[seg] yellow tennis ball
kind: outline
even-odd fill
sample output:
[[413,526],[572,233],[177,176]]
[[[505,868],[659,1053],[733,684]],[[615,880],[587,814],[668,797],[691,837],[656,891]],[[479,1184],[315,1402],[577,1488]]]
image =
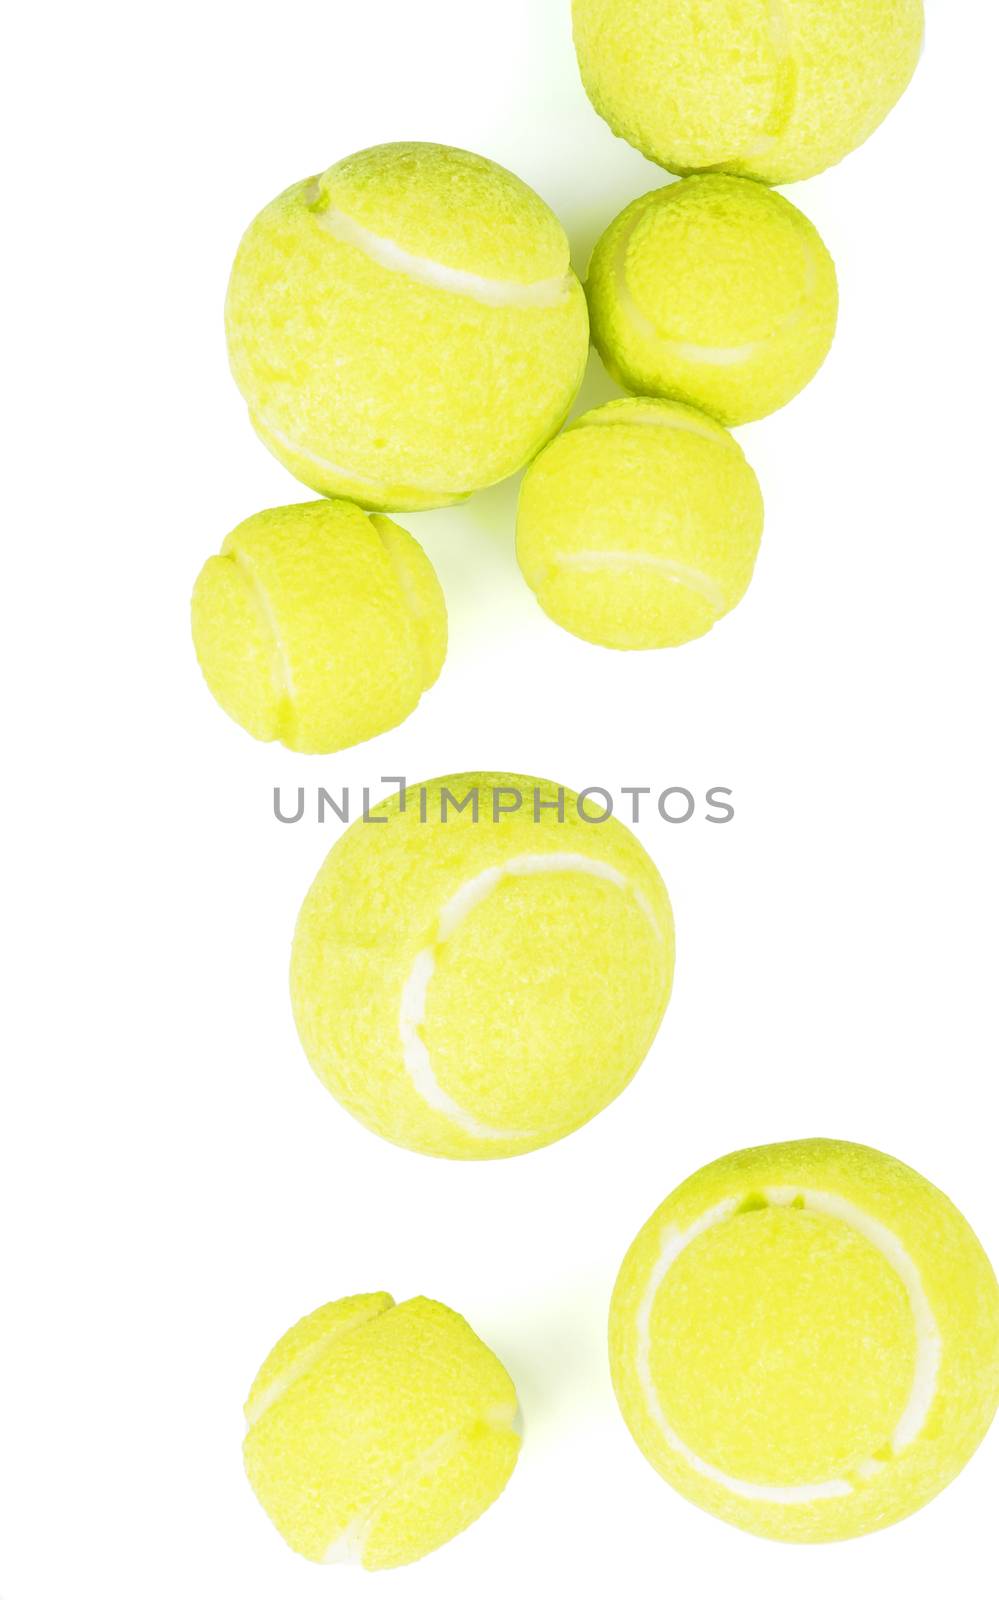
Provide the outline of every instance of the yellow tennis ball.
[[212,694],[227,713],[259,740],[277,740],[299,752],[328,753],[362,741],[400,724],[439,675],[446,654],[447,622],[444,599],[432,566],[412,536],[384,516],[369,515],[348,502],[321,500],[263,511],[239,525],[201,571],[192,597],[192,630],[198,659]]
[[828,354],[836,327],[838,295],[835,267],[817,231],[803,214],[777,193],[751,181],[722,174],[688,178],[636,200],[613,222],[594,249],[587,286],[594,341],[610,373],[626,388],[638,394],[667,397],[694,404],[729,426],[758,419],[786,404],[811,380]]
[[955,1477],[982,1441],[999,1403],[999,1283],[972,1229],[942,1192],[897,1160],[859,1145],[815,1139],[741,1151],[714,1162],[683,1183],[647,1222],[628,1252],[614,1291],[610,1321],[610,1360],[618,1402],[638,1445],[667,1481],[695,1504],[750,1532],[786,1541],[815,1542],[848,1538],[892,1524],[925,1505]]
[[231,368],[261,439],[294,475],[320,492],[378,509],[416,509],[451,504],[516,472],[560,426],[580,385],[588,353],[587,312],[581,286],[571,270],[567,237],[557,219],[540,198],[516,176],[480,156],[434,144],[384,145],[356,154],[287,190],[260,213],[241,241],[229,284],[226,320]]
[[901,97],[915,70],[923,38],[923,0],[573,0],[574,36],[584,85],[596,110],[614,131],[654,161],[679,174],[713,168],[778,184],[808,178],[842,159],[870,136]]
[[657,869],[632,833],[615,819],[599,820],[607,805],[539,779],[499,773],[472,773],[432,781],[395,796],[348,830],[330,852],[302,907],[294,939],[290,984],[296,1021],[307,1056],[324,1085],[366,1126],[397,1144],[428,1154],[457,1158],[491,1158],[518,1154],[551,1143],[584,1124],[618,1095],[637,1071],[655,1036],[669,997],[675,951],[670,903]]
[[660,400],[632,399],[612,402],[579,418],[542,453],[524,478],[517,512],[517,557],[524,576],[551,620],[587,641],[621,650],[676,646],[703,635],[742,598],[750,582],[762,534],[763,506],[757,479],[734,438],[715,421],[690,407]]
[[281,1535],[296,1552],[318,1563],[357,1563],[370,1570],[400,1566],[421,1558],[463,1531],[491,1505],[505,1487],[519,1455],[521,1428],[515,1388],[503,1366],[460,1316],[437,1302],[419,1297],[397,1305],[387,1293],[352,1296],[324,1306],[291,1328],[268,1356],[253,1385],[246,1406],[245,1466],[254,1491]]

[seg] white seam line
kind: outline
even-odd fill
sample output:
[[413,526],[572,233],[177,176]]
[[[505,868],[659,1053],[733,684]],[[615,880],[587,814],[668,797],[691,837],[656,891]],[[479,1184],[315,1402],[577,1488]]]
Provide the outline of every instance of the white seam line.
[[[942,1348],[939,1330],[916,1265],[896,1235],[854,1204],[835,1194],[790,1187],[776,1187],[762,1190],[768,1203],[784,1207],[803,1200],[805,1209],[836,1218],[856,1230],[875,1247],[900,1278],[908,1295],[916,1333],[916,1370],[907,1403],[892,1436],[892,1448],[898,1451],[915,1441],[925,1424],[935,1395]],[[670,1268],[693,1240],[734,1214],[740,1202],[738,1197],[723,1201],[702,1215],[686,1231],[670,1227],[664,1231],[661,1250],[636,1315],[637,1346],[636,1363],[645,1404],[668,1444],[693,1470],[743,1499],[773,1504],[801,1504],[853,1494],[855,1486],[846,1479],[832,1479],[818,1485],[766,1486],[737,1479],[708,1464],[687,1447],[667,1421],[651,1373],[651,1317],[655,1298]],[[881,1463],[873,1460],[862,1463],[855,1472],[864,1481],[881,1471]]]
[[337,208],[331,206],[314,214],[320,226],[339,241],[358,249],[378,265],[430,288],[466,297],[492,307],[550,308],[563,303],[571,292],[573,277],[571,272],[525,284],[480,276],[408,252],[392,240],[374,233]]
[[445,904],[439,914],[435,943],[418,952],[403,987],[399,1018],[404,1067],[417,1094],[432,1109],[438,1111],[472,1137],[482,1140],[531,1140],[540,1136],[537,1132],[498,1129],[480,1122],[450,1097],[438,1082],[427,1046],[420,1031],[424,1024],[430,983],[436,970],[436,948],[449,939],[472,910],[506,878],[552,872],[580,872],[600,878],[632,894],[661,943],[664,935],[647,896],[623,874],[605,862],[574,852],[553,852],[549,854],[526,854],[486,869],[464,883]]
[[[354,1518],[321,1557],[321,1564],[362,1564],[367,1543],[379,1516],[393,1496],[412,1482],[444,1465],[469,1432],[471,1424],[465,1423],[449,1430],[424,1449],[374,1501]],[[511,1419],[506,1413],[481,1418],[495,1432],[510,1430],[522,1438],[522,1426],[518,1426],[519,1406]]]
[[734,347],[718,347],[702,345],[662,333],[634,300],[627,274],[627,253],[634,234],[646,213],[642,209],[625,230],[615,253],[612,276],[619,303],[625,317],[642,338],[692,364],[727,367],[743,364],[792,330],[801,319],[815,291],[818,273],[812,240],[807,231],[803,237],[804,277],[800,302],[791,312],[787,313],[765,338]]
[[858,1207],[834,1194],[787,1188],[764,1189],[764,1196],[775,1205],[789,1205],[800,1193],[805,1201],[805,1207],[840,1220],[860,1233],[876,1248],[901,1279],[909,1300],[916,1332],[916,1369],[908,1401],[892,1435],[892,1448],[898,1452],[915,1441],[925,1425],[934,1398],[942,1351],[939,1330],[917,1266],[896,1235]]
[[284,449],[320,467],[331,476],[342,479],[347,487],[356,485],[376,491],[380,499],[391,489],[393,498],[408,498],[412,495],[426,495],[438,498],[456,498],[468,495],[471,491],[464,489],[443,489],[438,486],[413,483],[389,485],[383,480],[374,480],[322,456],[303,446],[283,432],[266,417],[259,413],[250,412],[258,431],[274,440]]
[[[368,1314],[355,1321],[351,1320],[335,1327],[306,1347],[288,1367],[271,1381],[253,1403],[245,1408],[245,1413],[248,1432],[287,1391],[291,1386],[315,1367],[339,1339],[358,1330],[374,1319]],[[384,1310],[374,1315],[384,1315]],[[394,1309],[394,1305],[385,1309]]]
[[384,522],[391,525],[391,519],[379,513],[371,513],[369,519],[386,556],[391,570],[399,587],[403,606],[413,622],[418,634],[421,617],[420,601],[416,586],[408,566],[399,554],[389,534],[380,524]]
[[463,1428],[457,1427],[448,1431],[423,1450],[411,1464],[363,1511],[354,1518],[321,1557],[321,1564],[338,1564],[357,1565],[362,1564],[366,1545],[378,1517],[387,1503],[402,1486],[447,1460],[464,1432]]
[[241,549],[235,548],[224,553],[234,561],[236,567],[251,591],[252,596],[269,634],[272,658],[272,677],[292,716],[295,712],[294,687],[290,666],[281,633],[268,594],[258,578],[252,562]]
[[[687,432],[723,447],[740,448],[732,436],[719,425],[716,432],[695,417],[672,410],[673,406],[680,406],[680,402],[650,400],[645,403],[652,407],[662,406],[664,412],[671,410],[670,415],[641,412],[641,401],[613,402],[608,406],[582,417],[565,432],[572,433],[591,427],[628,427],[633,426],[662,428],[671,431]],[[622,409],[615,415],[608,414],[619,403]],[[632,405],[634,410],[627,410]]]
[[725,597],[719,585],[707,575],[697,569],[671,559],[640,551],[603,552],[596,550],[578,552],[558,558],[556,566],[596,570],[608,567],[645,567],[699,596],[710,606],[717,618],[727,610]]

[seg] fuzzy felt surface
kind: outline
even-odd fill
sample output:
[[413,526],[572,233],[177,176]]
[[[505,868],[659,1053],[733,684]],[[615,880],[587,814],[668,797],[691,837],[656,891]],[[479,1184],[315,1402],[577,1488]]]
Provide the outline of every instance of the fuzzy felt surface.
[[[633,833],[614,819],[599,823],[579,819],[572,791],[562,791],[563,822],[558,820],[559,786],[519,775],[479,773],[431,781],[377,807],[374,822],[356,822],[333,848],[306,898],[295,933],[290,984],[296,1021],[309,1061],[331,1092],[368,1127],[405,1147],[441,1156],[479,1159],[518,1154],[561,1138],[594,1116],[625,1088],[651,1046],[669,997],[674,955],[672,915],[665,885]],[[478,821],[467,801],[478,796]]]
[[370,1570],[402,1565],[421,1558],[469,1526],[500,1494],[514,1468],[521,1444],[515,1388],[501,1364],[460,1316],[437,1302],[418,1297],[397,1306],[387,1293],[351,1296],[320,1308],[291,1329],[268,1356],[246,1402],[245,1468],[258,1499],[292,1549],[316,1562],[361,1564]]
[[821,238],[809,220],[785,198],[757,183],[723,174],[685,179],[634,201],[609,227],[594,250],[587,285],[594,342],[613,377],[633,393],[674,399],[698,406],[728,426],[759,419],[786,404],[810,382],[829,353],[837,322],[838,292],[835,268]]
[[226,322],[231,368],[261,439],[296,476],[316,490],[376,509],[418,509],[452,503],[520,469],[561,425],[581,383],[588,350],[588,320],[584,294],[570,267],[568,242],[559,222],[534,192],[513,175],[478,155],[437,145],[401,144],[366,150],[287,190],[260,213],[241,241],[228,287]]
[[562,627],[591,642],[618,649],[646,649],[680,645],[704,634],[742,599],[751,579],[763,529],[763,504],[757,480],[738,443],[716,421],[690,407],[659,399],[615,401],[579,418],[542,453],[524,478],[518,510],[517,553],[522,572],[546,613]]
[[583,81],[593,105],[614,131],[663,167],[682,175],[711,168],[779,184],[810,177],[841,160],[870,136],[900,98],[916,69],[923,38],[923,0],[573,0],[574,37]]
[[192,599],[192,630],[198,659],[209,688],[225,711],[259,740],[275,740],[304,753],[327,753],[353,745],[397,725],[415,708],[424,690],[436,682],[446,654],[447,620],[443,595],[430,562],[411,535],[384,516],[367,514],[348,502],[319,500],[260,512],[235,528],[199,575]]
[[751,1532],[788,1541],[834,1541],[877,1530],[916,1511],[952,1481],[981,1442],[999,1403],[999,1284],[969,1224],[939,1190],[903,1163],[863,1146],[815,1138],[738,1152],[713,1163],[681,1184],[643,1228],[626,1256],[614,1291],[610,1320],[610,1362],[619,1405],[639,1446],[666,1480],[700,1507]]

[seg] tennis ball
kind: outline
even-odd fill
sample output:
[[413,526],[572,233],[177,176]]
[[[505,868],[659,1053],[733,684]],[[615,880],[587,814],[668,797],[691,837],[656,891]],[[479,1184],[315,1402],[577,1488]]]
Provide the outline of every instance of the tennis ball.
[[659,400],[628,399],[610,403],[579,418],[544,451],[525,476],[517,511],[517,555],[521,570],[543,609],[555,622],[585,640],[618,649],[642,649],[679,645],[702,635],[739,602],[749,585],[762,533],[763,509],[758,483],[738,444],[719,424],[691,407]]
[[495,1501],[512,1473],[521,1443],[516,1389],[501,1364],[460,1316],[435,1301],[417,1297],[397,1306],[389,1294],[377,1293],[347,1297],[318,1309],[283,1336],[260,1369],[246,1404],[245,1466],[254,1491],[280,1533],[297,1553],[320,1563],[349,1562],[374,1570],[403,1565],[423,1557],[465,1529]]
[[574,36],[584,85],[595,108],[614,131],[654,161],[679,174],[713,168],[778,184],[808,178],[837,162],[868,139],[900,98],[915,71],[923,38],[923,0],[573,0]]
[[377,509],[416,509],[451,504],[516,472],[560,426],[580,385],[588,353],[586,298],[570,267],[568,242],[559,221],[535,193],[508,171],[475,154],[432,144],[406,143],[365,150],[286,190],[257,216],[240,243],[228,290],[226,320],[231,368],[260,438],[294,475],[318,491]]
[[294,940],[290,983],[296,1023],[309,1061],[327,1088],[366,1126],[399,1145],[435,1156],[478,1159],[514,1155],[552,1143],[588,1121],[622,1091],[639,1067],[655,1036],[669,997],[674,957],[673,923],[667,891],[655,867],[630,830],[612,818],[600,822],[605,807],[543,780],[501,773],[473,773],[435,780],[396,795],[350,827],[330,852],[301,909]]
[[714,1162],[680,1185],[647,1222],[628,1252],[614,1291],[610,1319],[610,1360],[618,1402],[637,1443],[666,1481],[704,1510],[751,1532],[782,1541],[815,1542],[848,1538],[892,1524],[924,1506],[956,1476],[982,1440],[999,1403],[999,1284],[969,1224],[942,1193],[900,1161],[856,1144],[814,1139],[745,1150]]
[[322,500],[263,511],[240,524],[202,569],[192,597],[192,629],[198,659],[211,692],[226,712],[259,740],[278,740],[297,752],[327,753],[361,742],[402,722],[437,678],[446,653],[447,623],[444,599],[431,564],[411,535],[384,516],[369,515],[348,502]]
[[722,174],[685,179],[635,201],[612,223],[595,248],[587,285],[594,341],[611,375],[633,393],[669,397],[696,405],[729,426],[758,419],[786,404],[811,380],[828,354],[835,331],[838,301],[835,267],[818,233],[805,216],[779,194],[751,181]]

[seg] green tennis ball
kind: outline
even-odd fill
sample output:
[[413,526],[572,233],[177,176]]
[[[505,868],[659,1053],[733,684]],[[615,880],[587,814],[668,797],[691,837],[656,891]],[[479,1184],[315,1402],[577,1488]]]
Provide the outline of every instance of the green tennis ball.
[[666,1480],[696,1505],[750,1532],[786,1541],[815,1542],[848,1538],[892,1524],[924,1506],[956,1476],[982,1441],[999,1403],[999,1283],[972,1229],[943,1193],[899,1161],[859,1145],[816,1139],[741,1151],[714,1162],[683,1183],[647,1222],[628,1252],[614,1291],[610,1319],[610,1360],[618,1402],[638,1445]]
[[712,168],[779,184],[809,177],[841,160],[870,136],[900,98],[915,71],[923,39],[923,0],[573,0],[574,35],[583,81],[593,105],[613,130],[661,166],[680,174]]
[[369,515],[348,502],[322,500],[263,511],[239,525],[201,571],[192,597],[192,630],[198,659],[211,692],[226,712],[259,740],[278,740],[297,752],[327,753],[361,742],[402,722],[437,678],[446,654],[447,622],[444,599],[431,564],[411,535],[384,516]]
[[612,402],[579,418],[542,453],[523,479],[517,518],[517,555],[522,572],[546,613],[558,624],[587,641],[619,649],[643,649],[679,645],[704,634],[741,599],[750,582],[762,534],[763,505],[756,477],[735,440],[718,423],[690,407],[659,400],[630,399]]
[[838,294],[835,267],[817,231],[801,212],[774,191],[748,180],[722,175],[687,178],[635,201],[610,226],[595,248],[587,283],[594,342],[611,374],[630,391],[691,402],[729,426],[761,418],[787,403],[811,380],[828,354],[837,324]]
[[556,217],[534,192],[512,174],[480,156],[438,145],[409,143],[367,149],[288,189],[261,212],[242,239],[229,283],[226,320],[231,367],[260,438],[287,468],[313,489],[376,509],[414,509],[451,504],[516,472],[560,426],[580,385],[589,349],[585,298],[570,266],[568,241]]
[[630,830],[612,818],[599,822],[604,807],[542,780],[508,774],[475,773],[434,780],[378,805],[371,819],[354,822],[330,853],[302,906],[294,939],[290,985],[296,1022],[308,1059],[325,1086],[366,1126],[399,1145],[435,1156],[478,1159],[515,1155],[554,1142],[588,1121],[622,1091],[639,1067],[655,1036],[669,997],[675,951],[668,893],[655,867]]
[[500,1495],[517,1461],[521,1433],[516,1391],[503,1366],[460,1316],[437,1302],[418,1297],[397,1306],[387,1293],[352,1296],[327,1305],[302,1320],[281,1339],[260,1369],[246,1404],[245,1466],[254,1491],[280,1533],[295,1551],[318,1563],[357,1563],[370,1570],[401,1566],[428,1554],[468,1527]]

